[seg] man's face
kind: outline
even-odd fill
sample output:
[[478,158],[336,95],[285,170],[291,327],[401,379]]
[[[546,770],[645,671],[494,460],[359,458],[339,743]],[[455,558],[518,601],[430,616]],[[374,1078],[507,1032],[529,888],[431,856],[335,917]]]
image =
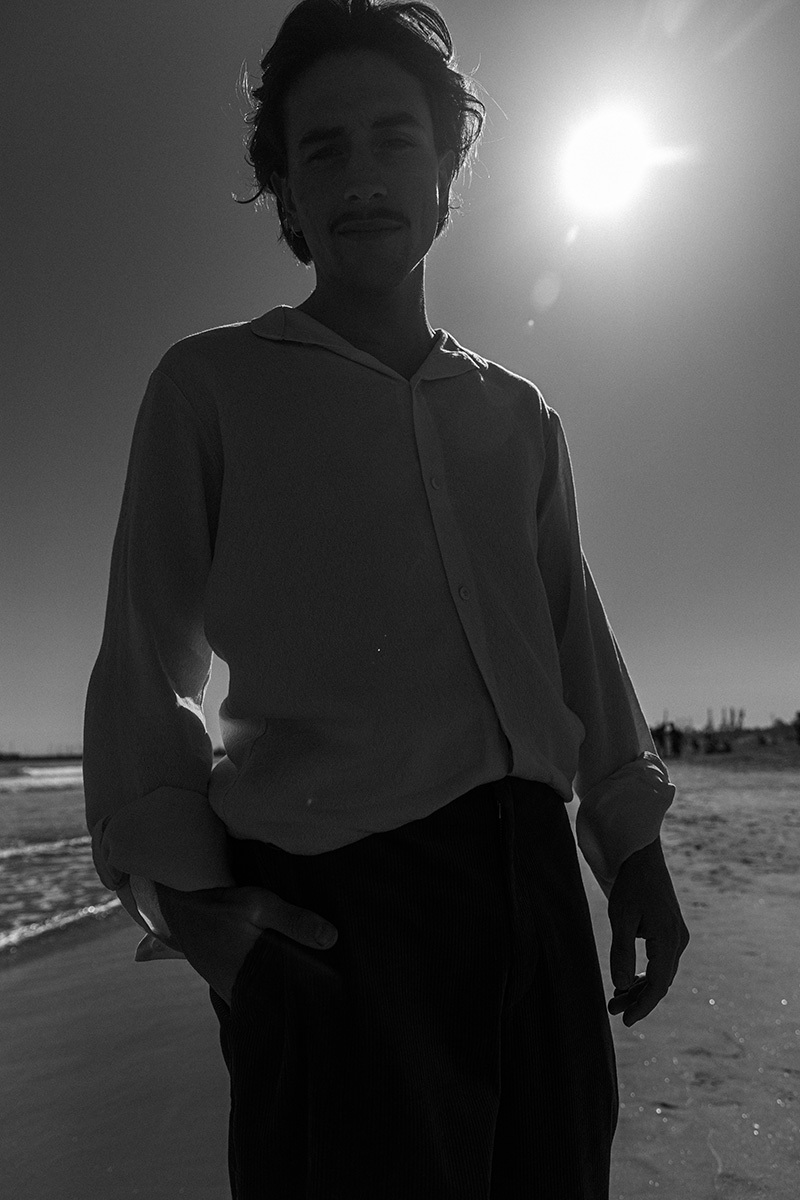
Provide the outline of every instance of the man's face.
[[416,78],[382,55],[360,50],[323,58],[299,77],[285,98],[284,115],[289,178],[272,177],[273,187],[279,187],[290,224],[304,235],[314,262],[318,284],[337,290],[386,293],[400,287],[424,258],[432,244],[441,214],[446,211],[454,158],[451,150],[438,159],[431,116],[423,88]]

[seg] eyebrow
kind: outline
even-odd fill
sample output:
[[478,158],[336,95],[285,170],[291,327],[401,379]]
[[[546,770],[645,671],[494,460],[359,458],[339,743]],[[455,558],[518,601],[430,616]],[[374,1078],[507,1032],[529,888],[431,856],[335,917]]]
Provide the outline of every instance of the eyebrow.
[[[425,128],[418,118],[408,111],[400,111],[380,118],[373,123],[372,128],[377,130],[407,126],[414,127],[424,132]],[[297,147],[301,149],[342,136],[346,131],[342,125],[334,127],[314,127],[302,136]]]

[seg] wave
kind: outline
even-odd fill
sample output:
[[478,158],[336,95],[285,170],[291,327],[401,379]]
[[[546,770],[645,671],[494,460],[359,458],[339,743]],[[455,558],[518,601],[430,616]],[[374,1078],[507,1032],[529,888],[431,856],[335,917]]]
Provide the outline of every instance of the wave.
[[91,836],[79,836],[67,839],[38,843],[27,843],[20,846],[14,846],[0,849],[0,860],[23,856],[39,855],[59,851],[68,847],[91,844]]
[[112,910],[121,906],[120,900],[116,897],[102,904],[91,905],[69,912],[56,914],[44,921],[23,925],[6,932],[0,933],[0,952],[12,950],[24,942],[47,933],[62,929],[70,925],[93,918],[100,919]]
[[9,774],[0,774],[0,793],[15,793],[36,790],[66,790],[81,789],[83,785],[82,765],[71,765],[58,767],[26,767],[18,769],[19,773]]

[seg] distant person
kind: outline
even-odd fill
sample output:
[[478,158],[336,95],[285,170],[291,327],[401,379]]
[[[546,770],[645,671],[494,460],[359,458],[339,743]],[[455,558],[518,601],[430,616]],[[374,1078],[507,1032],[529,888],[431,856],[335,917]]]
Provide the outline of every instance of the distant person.
[[664,729],[664,742],[666,755],[670,757],[674,756],[674,736],[675,728],[672,722],[666,722]]
[[660,756],[667,754],[666,745],[666,724],[663,723],[650,730],[654,742],[655,748]]
[[[689,938],[660,844],[660,824],[675,792],[659,759],[580,545],[569,453],[559,418],[532,383],[470,350],[426,320],[425,257],[448,223],[450,189],[480,135],[485,108],[452,63],[452,43],[444,20],[430,5],[306,0],[291,11],[263,62],[250,148],[259,191],[275,195],[283,236],[300,263],[314,263],[315,287],[304,303],[185,338],[167,351],[152,374],[137,420],[113,554],[104,636],[87,692],[84,756],[87,815],[99,875],[148,933],[137,958],[182,954],[209,985],[231,1079],[230,1178],[235,1200],[513,1200],[605,1200],[619,1101],[609,1011],[634,1025],[666,996]],[[575,784],[578,844],[608,899],[614,998],[607,1004],[568,811]],[[219,712],[226,756],[214,766],[202,710],[213,650],[230,666],[230,691]],[[635,976],[635,937],[647,939],[647,975]]]

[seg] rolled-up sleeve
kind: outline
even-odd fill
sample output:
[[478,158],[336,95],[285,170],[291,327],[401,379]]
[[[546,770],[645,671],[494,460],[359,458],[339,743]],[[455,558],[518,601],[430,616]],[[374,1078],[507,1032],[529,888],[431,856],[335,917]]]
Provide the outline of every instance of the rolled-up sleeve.
[[204,634],[204,593],[212,559],[222,476],[222,455],[214,411],[188,399],[165,371],[158,367],[151,377],[136,422],[111,562],[109,589],[101,647],[89,681],[85,705],[83,765],[86,815],[96,869],[105,886],[128,894],[131,875],[185,890],[231,885],[224,826],[208,804],[207,791],[214,756],[201,705],[211,670],[212,653]]
[[674,799],[675,787],[670,782],[666,767],[655,753],[646,751],[637,758],[581,796],[576,822],[577,840],[583,854],[601,888],[608,897],[621,864],[632,854],[653,842],[659,835],[664,815]]
[[579,718],[584,730],[573,787],[580,802],[576,822],[577,843],[599,884],[607,896],[623,860],[656,839],[675,792],[665,765],[657,755],[648,726],[581,547],[572,469],[567,444],[558,415],[550,411],[551,426],[537,508],[538,563],[547,594],[559,656],[565,705]]

